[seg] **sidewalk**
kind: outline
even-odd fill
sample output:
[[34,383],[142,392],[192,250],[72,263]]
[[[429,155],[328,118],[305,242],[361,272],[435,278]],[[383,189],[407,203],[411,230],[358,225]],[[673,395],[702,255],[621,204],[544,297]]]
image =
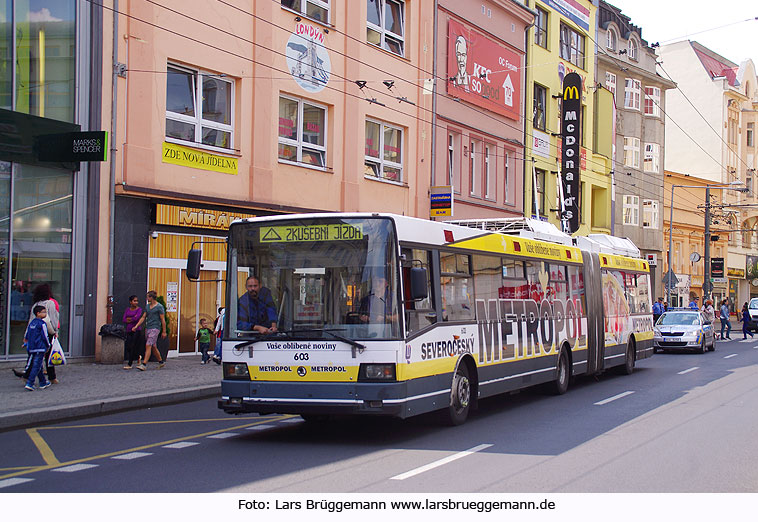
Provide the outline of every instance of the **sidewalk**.
[[216,396],[220,396],[222,373],[221,366],[212,363],[200,365],[200,355],[169,358],[163,369],[157,370],[157,364],[151,362],[146,371],[133,370],[123,370],[121,365],[104,365],[91,362],[78,362],[74,359],[56,371],[60,383],[43,390],[28,391],[24,389],[24,381],[13,375],[11,368],[23,369],[23,360],[14,365],[5,362],[0,365],[0,393],[4,399],[0,411],[0,431],[27,426],[130,409],[161,405],[182,401]]

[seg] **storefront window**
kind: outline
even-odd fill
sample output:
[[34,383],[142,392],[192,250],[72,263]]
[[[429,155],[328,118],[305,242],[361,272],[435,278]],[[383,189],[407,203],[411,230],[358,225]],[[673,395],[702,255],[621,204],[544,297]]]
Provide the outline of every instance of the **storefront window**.
[[[74,118],[76,7],[76,0],[29,0],[23,1],[1,0],[6,10],[2,25],[15,23],[16,35],[15,85],[16,95],[15,110],[33,115],[71,122]],[[5,107],[8,94],[5,89],[9,75],[3,74],[3,90],[0,101]],[[11,48],[6,48],[2,59],[8,61],[12,60]],[[2,32],[6,43],[10,29],[4,28]],[[7,72],[5,62],[2,69]]]
[[[67,350],[71,263],[73,174],[68,171],[16,164],[13,173],[13,208],[10,273],[11,285],[10,339],[8,354],[24,354],[22,343],[32,304],[34,291],[39,284],[49,284],[53,295],[59,304],[60,327],[59,339],[65,351]],[[0,212],[7,212],[6,207],[0,208]]]

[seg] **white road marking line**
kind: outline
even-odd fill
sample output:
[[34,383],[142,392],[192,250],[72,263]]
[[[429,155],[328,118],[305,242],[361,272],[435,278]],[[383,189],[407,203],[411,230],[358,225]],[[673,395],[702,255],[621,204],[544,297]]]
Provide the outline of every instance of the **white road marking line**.
[[223,432],[225,433],[220,433],[213,435],[207,437],[207,438],[218,439],[224,439],[237,436],[238,434],[239,433],[227,432]]
[[686,370],[677,373],[680,375],[683,375],[693,371],[695,371],[699,369],[699,367],[693,367]]
[[268,429],[273,427],[273,425],[269,424],[260,424],[262,425],[257,425],[246,428],[246,430],[261,430]]
[[200,444],[197,442],[192,442],[182,441],[184,442],[179,442],[163,446],[162,445],[163,448],[180,449]]
[[606,399],[602,400],[593,404],[597,405],[604,405],[611,402],[635,393],[634,391],[627,391],[625,392],[624,392]]
[[136,451],[138,452],[133,452],[125,454],[112,457],[112,459],[129,460],[135,459],[143,457],[152,455],[152,453],[142,452]]
[[752,339],[744,339],[737,342],[743,343],[747,343],[754,342],[754,339],[750,338]]
[[15,477],[17,478],[11,478],[3,480],[0,480],[0,488],[4,488],[32,481],[35,479],[27,478],[21,478]]
[[59,468],[54,469],[51,471],[60,472],[74,472],[94,468],[99,466],[96,464],[91,464],[81,463],[79,464],[71,465]]
[[739,354],[731,354],[729,355],[724,357],[724,359],[728,359],[730,358],[735,357]]
[[289,418],[291,419],[286,419],[279,422],[283,423],[297,423],[304,422],[304,420],[300,418]]
[[390,480],[403,480],[446,464],[453,461],[483,450],[494,445],[492,444],[482,444],[469,449],[444,458],[426,465],[395,476],[390,478]]

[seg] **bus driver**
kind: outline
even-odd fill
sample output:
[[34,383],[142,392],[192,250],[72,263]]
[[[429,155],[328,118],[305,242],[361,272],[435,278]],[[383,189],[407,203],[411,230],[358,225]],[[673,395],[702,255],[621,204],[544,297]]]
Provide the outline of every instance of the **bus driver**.
[[269,289],[260,286],[260,280],[255,276],[251,276],[247,278],[245,285],[247,292],[240,297],[238,301],[238,310],[237,329],[244,331],[255,331],[261,334],[277,333],[277,317],[275,305]]
[[372,280],[371,292],[366,296],[361,299],[359,311],[361,323],[389,323],[395,320],[397,316],[393,311],[392,296],[386,278],[382,276],[375,276]]

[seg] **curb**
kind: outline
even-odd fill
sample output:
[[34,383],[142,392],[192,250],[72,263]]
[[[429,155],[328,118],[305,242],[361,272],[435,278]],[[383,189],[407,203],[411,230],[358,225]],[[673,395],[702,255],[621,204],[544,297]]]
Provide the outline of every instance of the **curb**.
[[221,385],[200,386],[159,392],[148,395],[134,395],[70,404],[54,408],[45,408],[0,414],[0,432],[8,430],[88,417],[154,406],[159,406],[205,398],[221,395]]

